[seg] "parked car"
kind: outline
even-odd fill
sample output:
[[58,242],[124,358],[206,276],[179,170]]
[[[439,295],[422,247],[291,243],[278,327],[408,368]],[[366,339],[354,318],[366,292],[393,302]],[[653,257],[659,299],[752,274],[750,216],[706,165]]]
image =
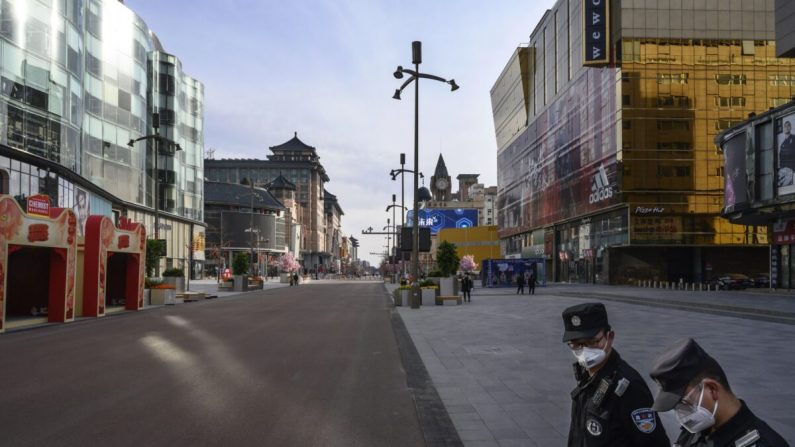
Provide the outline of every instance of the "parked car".
[[749,277],[747,275],[735,273],[729,273],[720,275],[714,277],[707,282],[709,284],[723,290],[741,290],[746,288],[755,286],[754,281]]
[[770,280],[768,276],[766,275],[758,275],[753,278],[754,286],[754,287],[759,288],[769,288],[770,286]]

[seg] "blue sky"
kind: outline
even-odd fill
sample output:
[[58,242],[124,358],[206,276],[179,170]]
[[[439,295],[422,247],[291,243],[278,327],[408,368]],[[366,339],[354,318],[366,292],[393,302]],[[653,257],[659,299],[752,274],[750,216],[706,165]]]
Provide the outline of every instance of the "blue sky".
[[407,152],[407,161],[413,164],[413,93],[408,92],[400,102],[390,98],[401,82],[391,76],[397,65],[411,66],[411,41],[423,41],[422,71],[454,79],[462,87],[452,94],[447,85],[431,81],[420,82],[420,170],[430,175],[441,151],[453,180],[459,173],[479,173],[481,182],[496,186],[496,149],[489,91],[517,45],[528,41],[530,32],[553,1],[502,0],[422,1],[309,0],[275,1],[210,0],[128,0],[124,2],[156,32],[166,50],[180,57],[184,71],[205,84],[205,147],[215,149],[216,158],[265,158],[269,147],[288,141],[296,131],[303,142],[316,147],[331,180],[326,189],[337,196],[344,211],[343,232],[361,239],[360,257],[377,263],[378,257],[369,252],[383,252],[386,240],[379,236],[361,236],[362,228],[382,228],[391,214],[384,211],[394,193],[400,197],[400,181],[392,182],[387,172],[399,166],[399,152]]

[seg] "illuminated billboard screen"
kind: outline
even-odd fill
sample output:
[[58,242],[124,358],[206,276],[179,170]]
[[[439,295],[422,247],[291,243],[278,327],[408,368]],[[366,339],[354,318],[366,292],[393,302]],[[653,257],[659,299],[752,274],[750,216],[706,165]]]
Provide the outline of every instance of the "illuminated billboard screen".
[[[460,208],[456,209],[428,209],[420,210],[419,215],[419,227],[427,227],[431,229],[431,234],[437,234],[441,229],[450,228],[468,228],[477,226],[478,220],[478,209],[467,209]],[[413,211],[409,210],[407,214],[406,227],[413,227]]]

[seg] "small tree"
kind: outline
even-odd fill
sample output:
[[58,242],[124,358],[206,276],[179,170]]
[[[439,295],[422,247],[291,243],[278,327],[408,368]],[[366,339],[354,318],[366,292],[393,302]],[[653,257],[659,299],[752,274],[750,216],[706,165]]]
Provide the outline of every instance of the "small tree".
[[239,252],[235,254],[232,267],[234,275],[244,275],[248,273],[249,269],[249,253],[245,252]]
[[281,256],[280,265],[283,272],[289,273],[297,270],[300,268],[300,264],[296,261],[294,256],[290,251]]
[[439,246],[437,252],[437,266],[444,276],[449,276],[455,274],[459,265],[459,258],[456,252],[456,247],[454,244],[447,241],[442,241]]
[[147,277],[152,277],[159,262],[159,259],[162,255],[164,247],[161,240],[149,239],[146,242],[145,268]]
[[474,255],[466,255],[461,258],[459,265],[460,270],[466,273],[470,272],[476,268],[476,264],[474,260]]

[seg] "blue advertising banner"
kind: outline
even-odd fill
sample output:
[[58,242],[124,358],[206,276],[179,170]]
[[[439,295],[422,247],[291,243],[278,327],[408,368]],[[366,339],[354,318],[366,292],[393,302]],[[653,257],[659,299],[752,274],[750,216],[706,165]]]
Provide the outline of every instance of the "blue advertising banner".
[[546,286],[545,260],[542,258],[525,258],[523,259],[486,259],[481,262],[481,276],[482,286],[491,288],[504,287],[517,287],[516,277],[520,275],[525,277],[525,283],[529,279],[531,271],[535,277],[537,286]]
[[[431,234],[437,234],[441,229],[448,228],[468,228],[477,226],[478,218],[478,209],[465,209],[460,208],[456,209],[428,209],[420,210],[419,215],[419,227],[429,227],[431,230]],[[407,211],[406,227],[413,227],[413,210]]]

